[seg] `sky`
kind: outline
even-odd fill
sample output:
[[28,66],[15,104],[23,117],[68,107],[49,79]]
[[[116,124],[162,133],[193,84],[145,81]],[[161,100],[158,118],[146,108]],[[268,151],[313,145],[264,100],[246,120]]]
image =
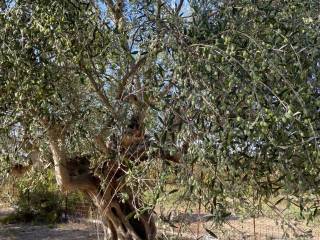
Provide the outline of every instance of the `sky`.
[[[190,16],[191,14],[191,10],[189,2],[189,0],[184,0],[184,3],[181,10],[181,13],[183,13],[183,16]],[[107,8],[105,4],[104,1],[99,1],[99,5],[103,13],[104,12],[108,9]],[[173,8],[179,4],[180,0],[170,0],[171,2],[171,7]]]

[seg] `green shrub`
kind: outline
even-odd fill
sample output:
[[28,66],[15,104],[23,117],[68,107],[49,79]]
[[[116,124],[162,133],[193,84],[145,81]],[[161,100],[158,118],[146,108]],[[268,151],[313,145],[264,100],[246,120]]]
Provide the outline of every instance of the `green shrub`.
[[26,193],[21,195],[17,202],[17,212],[15,213],[16,221],[23,222],[46,223],[53,223],[61,221],[63,212],[64,212],[63,205],[63,198],[60,193],[48,191],[47,189],[40,188],[38,189],[34,189],[30,191],[26,191]]
[[40,173],[32,172],[27,175],[19,180],[16,185],[18,196],[14,201],[14,205],[16,206],[16,212],[3,221],[9,222],[21,222],[44,223],[46,224],[60,222],[62,219],[62,215],[64,211],[64,196],[59,192],[55,182],[54,174],[50,170]]
[[0,221],[3,223],[26,222],[52,224],[66,220],[64,214],[71,215],[77,211],[76,206],[82,202],[86,202],[85,196],[79,192],[69,193],[66,199],[66,195],[62,194],[59,190],[52,170],[48,170],[43,172],[31,172],[22,178],[18,180],[15,186],[18,194],[16,198],[14,198],[13,203],[16,207],[15,213]]

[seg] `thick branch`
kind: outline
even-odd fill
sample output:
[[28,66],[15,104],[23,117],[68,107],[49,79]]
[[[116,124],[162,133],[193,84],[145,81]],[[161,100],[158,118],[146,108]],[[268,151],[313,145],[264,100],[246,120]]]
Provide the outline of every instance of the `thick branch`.
[[146,60],[146,56],[145,56],[141,58],[131,67],[131,68],[124,76],[121,81],[117,92],[117,97],[118,99],[122,99],[123,97],[123,93],[125,88],[127,84],[129,79],[137,73],[141,67],[145,62]]
[[64,139],[59,136],[60,131],[56,128],[49,126],[48,135],[50,148],[53,155],[55,174],[57,182],[63,192],[64,191],[69,190],[71,187],[71,181],[69,173],[67,167],[67,154],[65,148],[65,144]]
[[65,148],[65,143],[63,137],[58,136],[56,129],[50,129],[48,132],[50,146],[53,156],[55,172],[57,182],[60,187],[62,191],[70,191],[77,190],[90,191],[94,191],[97,185],[96,180],[90,173],[88,168],[88,172],[78,175],[74,176],[70,176],[70,171],[68,168],[68,159],[67,154]]
[[85,70],[85,72],[87,76],[95,91],[98,95],[101,100],[109,110],[113,110],[113,108],[109,100],[102,90],[102,89],[95,80],[93,76],[87,71],[89,70]]
[[177,7],[176,12],[178,15],[179,13],[180,12],[184,2],[184,0],[180,0],[180,1]]
[[108,6],[113,15],[115,22],[116,25],[120,31],[123,29],[120,29],[123,27],[118,25],[123,25],[123,3],[124,5],[123,0],[118,0],[115,4],[113,0],[105,0],[106,5]]

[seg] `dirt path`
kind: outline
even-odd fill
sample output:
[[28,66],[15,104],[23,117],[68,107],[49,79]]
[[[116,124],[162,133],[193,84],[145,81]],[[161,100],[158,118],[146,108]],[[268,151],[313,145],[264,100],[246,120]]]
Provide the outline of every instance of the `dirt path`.
[[[91,225],[80,223],[76,223],[60,224],[52,227],[45,225],[16,224],[0,224],[0,240],[71,240],[92,240],[103,239],[101,232],[98,226],[96,228],[92,223]],[[13,208],[4,207],[0,205],[0,220],[6,217],[15,211]]]
[[69,239],[76,240],[92,240],[103,239],[100,231],[100,234],[98,234],[97,230],[80,223],[74,223],[68,224],[59,225],[55,227],[51,227],[43,225],[39,226],[26,225],[20,224],[16,224],[0,225],[0,239],[3,240],[71,240]]

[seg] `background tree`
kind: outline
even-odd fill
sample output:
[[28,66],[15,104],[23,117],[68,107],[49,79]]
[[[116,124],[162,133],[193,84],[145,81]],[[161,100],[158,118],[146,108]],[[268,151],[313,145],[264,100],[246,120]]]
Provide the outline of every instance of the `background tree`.
[[[6,1],[0,16],[0,38],[1,42],[0,69],[0,110],[2,159],[31,159],[35,162],[53,162],[57,182],[63,191],[81,190],[91,197],[102,214],[105,227],[112,239],[154,239],[156,232],[152,212],[173,163],[178,181],[188,187],[186,191],[191,198],[203,198],[206,206],[218,219],[227,216],[228,199],[250,199],[253,192],[256,199],[267,199],[282,191],[291,202],[293,195],[303,207],[308,193],[318,194],[319,176],[319,18],[317,1],[263,1],[259,2],[242,0],[228,1],[161,1],[51,1]],[[142,193],[150,188],[150,183],[142,177],[156,168],[157,183],[153,183],[154,199],[152,206],[143,205]]]

